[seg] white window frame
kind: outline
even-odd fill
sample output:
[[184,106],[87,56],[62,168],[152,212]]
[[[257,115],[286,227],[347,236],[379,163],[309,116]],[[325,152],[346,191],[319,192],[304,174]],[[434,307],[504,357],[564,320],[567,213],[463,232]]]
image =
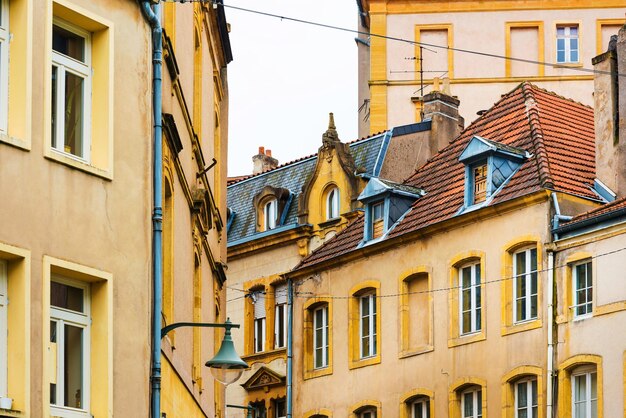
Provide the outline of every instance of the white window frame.
[[327,195],[326,208],[327,220],[330,220],[339,217],[339,189],[336,187],[332,187],[329,191]]
[[[580,28],[578,24],[560,24],[556,26],[555,34],[556,32],[555,40],[556,62],[559,64],[575,64],[580,62]],[[559,58],[559,51],[558,42],[562,39],[564,43],[564,60],[560,61]],[[572,49],[570,41],[576,38],[577,44],[577,49]],[[572,60],[572,53],[575,51],[577,55],[577,60]],[[572,35],[571,32],[572,28],[576,28],[576,35]],[[560,28],[564,30],[563,35],[559,35]]]
[[[537,247],[532,247],[513,253],[513,273],[514,277],[513,286],[513,322],[518,323],[537,319],[538,305],[538,283],[537,266],[532,270],[532,253],[534,250],[535,256],[535,260],[537,263]],[[523,273],[519,273],[520,267],[517,263],[517,256],[523,252],[525,255],[525,264],[523,267]],[[525,291],[523,295],[517,295],[518,281],[523,280],[525,284]],[[525,300],[526,304],[524,312],[518,311],[517,300]],[[535,316],[532,315],[533,300],[535,304]],[[535,293],[531,293],[534,281]]]
[[254,318],[254,352],[256,353],[263,352],[265,347],[266,325],[266,318],[265,317],[261,318]]
[[57,389],[56,394],[57,402],[62,401],[64,397],[64,354],[63,350],[64,344],[64,325],[67,324],[83,329],[83,342],[82,351],[83,356],[82,367],[83,372],[82,379],[84,392],[82,393],[83,404],[80,409],[56,404],[50,404],[50,415],[67,418],[84,418],[91,417],[90,412],[90,390],[91,338],[90,331],[92,318],[91,317],[90,300],[90,286],[86,283],[65,278],[58,276],[53,276],[51,281],[81,289],[83,290],[83,312],[82,313],[50,305],[50,321],[56,320],[57,324],[56,342],[57,346],[57,369],[56,383]]
[[363,411],[359,413],[359,418],[376,418],[377,414],[376,415],[376,410],[372,408],[368,408],[368,409]]
[[[360,358],[363,359],[373,357],[377,355],[377,331],[376,322],[377,318],[376,301],[376,293],[368,293],[358,297],[359,299],[359,338]],[[369,352],[364,354],[363,347],[363,342],[365,339],[369,339]],[[364,330],[363,323],[365,318],[369,318],[369,325],[367,330]],[[364,314],[363,307],[364,302],[368,304],[369,312],[368,314]],[[367,336],[365,333],[367,331]]]
[[[328,356],[329,352],[328,335],[329,330],[328,323],[328,305],[324,305],[314,309],[312,313],[313,315],[313,369],[320,369],[328,367]],[[319,347],[317,344],[317,333],[318,331],[322,333],[321,344]],[[317,366],[318,362],[318,349],[321,353],[321,366]],[[321,325],[317,318],[317,312],[321,312]]]
[[8,0],[0,0],[0,133],[8,134],[8,86],[9,58],[10,31],[9,30],[9,9]]
[[264,227],[265,231],[267,231],[276,228],[277,224],[277,199],[273,198],[264,204],[263,209],[264,223]]
[[[57,67],[56,90],[57,94],[56,101],[56,115],[53,116],[56,121],[55,131],[56,144],[50,144],[53,150],[71,158],[74,158],[84,162],[89,162],[90,158],[91,144],[91,99],[92,95],[91,80],[92,73],[91,62],[91,34],[87,31],[58,18],[53,18],[53,25],[57,26],[83,38],[84,40],[84,63],[63,54],[52,49],[52,67]],[[77,155],[66,152],[64,147],[65,141],[65,119],[64,115],[65,111],[65,73],[70,73],[83,79],[83,111],[82,130],[83,135],[82,140],[82,155]]]
[[[430,400],[424,397],[420,397],[420,398],[411,403],[411,418],[426,418],[430,418]],[[416,413],[419,410],[421,410],[421,417]]]
[[[538,403],[538,399],[533,400],[533,382],[535,393],[538,389],[537,380],[534,376],[530,378],[526,378],[515,382],[513,390],[514,390],[515,407],[515,418],[520,418],[520,411],[525,409],[527,418],[538,418]],[[526,405],[521,405],[519,402],[519,392],[518,390],[521,386],[526,392]]]
[[[287,303],[275,304],[275,348],[277,349],[286,347],[287,331]],[[281,313],[283,322],[282,326],[280,326]],[[282,339],[282,344],[280,343]]]
[[[480,332],[482,328],[482,292],[481,266],[480,262],[473,263],[464,265],[458,268],[459,308],[459,331],[460,335],[467,335]],[[464,300],[463,291],[470,288],[470,328],[468,331],[464,331],[463,326],[463,304]],[[469,288],[463,287],[463,270],[469,268],[471,272]],[[481,314],[481,320],[477,321],[478,314],[479,310]],[[479,304],[478,301],[477,294],[481,295]]]
[[[572,303],[573,315],[575,319],[584,319],[592,316],[593,310],[593,264],[591,260],[585,260],[571,265],[572,273],[571,271],[572,281]],[[579,267],[585,266],[586,280],[586,287],[582,288],[578,288],[578,281]],[[586,290],[587,299],[581,303],[578,299],[578,292],[582,290]],[[579,308],[584,308],[586,312],[579,314],[578,312]]]
[[8,300],[8,288],[7,265],[5,261],[0,260],[0,397],[8,397],[8,314],[7,310]]
[[[585,412],[585,418],[592,418],[592,402],[596,401],[596,417],[597,415],[597,408],[598,402],[597,393],[597,370],[593,367],[583,367],[575,370],[571,376],[571,386],[572,418],[575,418],[576,408],[576,402],[575,395],[577,391],[577,378],[583,376],[586,384],[585,391],[585,399],[578,402],[584,404]],[[596,398],[592,398],[592,375],[596,375]]]
[[[461,418],[482,418],[482,388],[474,388],[476,387],[461,392]],[[465,415],[465,400],[467,394],[472,394],[472,415]],[[479,393],[481,398],[481,402],[478,402]]]
[[283,403],[283,408],[286,414],[286,400],[284,399],[278,399],[274,402],[275,410],[275,418],[286,418],[286,415],[280,415],[279,414],[279,404]]

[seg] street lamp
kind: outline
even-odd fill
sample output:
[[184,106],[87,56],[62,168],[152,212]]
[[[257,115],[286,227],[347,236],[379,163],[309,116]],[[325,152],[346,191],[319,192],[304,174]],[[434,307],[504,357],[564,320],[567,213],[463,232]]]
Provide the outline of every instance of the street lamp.
[[224,324],[210,323],[181,322],[168,325],[161,329],[161,338],[165,337],[171,330],[181,327],[202,327],[225,328],[225,332],[220,349],[213,358],[204,364],[211,369],[211,372],[215,379],[225,385],[235,382],[242,374],[244,370],[250,366],[239,357],[235,350],[231,334],[231,328],[239,328],[240,324],[232,324],[228,317]]

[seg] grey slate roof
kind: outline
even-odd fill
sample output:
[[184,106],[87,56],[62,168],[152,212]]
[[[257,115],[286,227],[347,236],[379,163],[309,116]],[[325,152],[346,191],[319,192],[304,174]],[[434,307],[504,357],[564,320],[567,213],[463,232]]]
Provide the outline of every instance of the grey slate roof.
[[[256,231],[255,222],[255,209],[253,205],[253,198],[266,186],[286,188],[293,194],[285,221],[282,226],[297,225],[298,199],[304,185],[313,172],[317,162],[317,154],[279,166],[275,169],[249,177],[228,186],[227,191],[227,206],[234,215],[228,231],[228,246],[235,245],[243,240],[252,239],[257,235],[278,232],[278,228],[271,231],[260,233]],[[367,175],[378,175],[386,151],[389,138],[388,131],[352,142],[348,144],[358,172]]]

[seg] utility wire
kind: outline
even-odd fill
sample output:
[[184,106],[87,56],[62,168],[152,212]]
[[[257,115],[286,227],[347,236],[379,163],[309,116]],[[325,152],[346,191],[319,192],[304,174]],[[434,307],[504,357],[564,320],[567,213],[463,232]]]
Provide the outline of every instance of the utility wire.
[[583,67],[569,67],[562,63],[550,63],[550,62],[519,58],[467,49],[433,44],[396,37],[367,32],[303,19],[295,18],[243,7],[218,3],[213,0],[162,0],[163,2],[178,3],[191,3],[195,2],[204,3],[209,3],[216,7],[222,7],[245,12],[278,19],[330,29],[362,35],[406,43],[417,46],[434,48],[459,52],[481,56],[501,59],[532,64],[549,67],[562,67],[572,71],[595,74],[614,75],[621,77],[626,77],[626,74],[601,70],[597,70]]

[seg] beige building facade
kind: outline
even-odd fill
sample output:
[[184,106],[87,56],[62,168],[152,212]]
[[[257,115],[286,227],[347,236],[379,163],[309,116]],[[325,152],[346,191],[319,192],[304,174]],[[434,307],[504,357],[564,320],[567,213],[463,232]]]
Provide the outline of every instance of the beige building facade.
[[591,59],[606,49],[610,38],[624,22],[625,9],[620,1],[573,2],[569,1],[429,1],[361,0],[358,7],[362,13],[360,21],[370,32],[387,38],[372,36],[368,38],[369,48],[359,46],[359,63],[369,61],[369,66],[359,64],[359,84],[360,134],[379,132],[390,127],[422,120],[422,96],[431,91],[435,78],[449,78],[452,94],[461,100],[460,113],[468,121],[475,119],[478,112],[488,109],[504,94],[525,80],[588,105],[593,103],[593,79]]

